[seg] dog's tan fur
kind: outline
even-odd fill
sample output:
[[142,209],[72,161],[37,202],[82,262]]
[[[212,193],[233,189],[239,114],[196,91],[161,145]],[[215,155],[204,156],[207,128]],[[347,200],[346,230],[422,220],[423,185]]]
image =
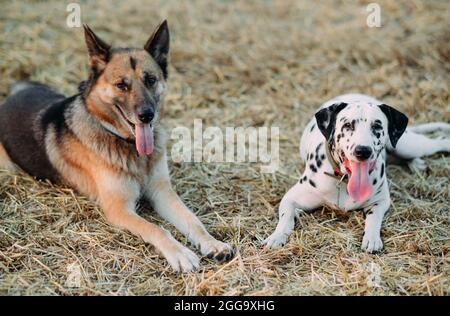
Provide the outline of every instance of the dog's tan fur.
[[[67,127],[60,136],[52,125],[45,132],[45,149],[50,162],[56,169],[61,182],[74,188],[99,203],[108,221],[117,226],[128,230],[154,246],[168,261],[175,271],[191,271],[199,266],[199,259],[194,253],[175,240],[168,231],[145,220],[136,213],[136,204],[142,195],[148,200],[159,215],[170,222],[188,238],[192,244],[200,248],[201,255],[207,255],[220,261],[231,258],[233,251],[230,246],[213,238],[206,230],[200,221],[183,203],[171,186],[167,162],[165,132],[159,121],[160,106],[163,102],[163,94],[166,85],[164,75],[158,64],[146,50],[126,49],[114,53],[107,62],[92,45],[98,45],[99,39],[86,27],[86,40],[90,55],[90,64],[99,75],[88,87],[84,94],[74,100],[64,115]],[[127,116],[134,119],[134,107],[144,99],[148,90],[158,96],[158,104],[153,125],[154,141],[154,150],[150,156],[138,156],[134,144],[124,141],[135,137],[133,130],[126,120]],[[158,81],[152,89],[146,89],[141,82],[144,71],[156,74]],[[14,164],[0,142],[0,166],[14,171]],[[126,80],[132,89],[128,91],[120,91],[113,85],[119,80]],[[125,117],[112,106],[116,101],[124,106]]]

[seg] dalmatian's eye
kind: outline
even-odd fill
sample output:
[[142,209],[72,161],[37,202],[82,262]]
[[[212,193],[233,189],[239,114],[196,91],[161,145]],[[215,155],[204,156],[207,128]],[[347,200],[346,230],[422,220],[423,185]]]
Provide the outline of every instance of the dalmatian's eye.
[[376,131],[383,129],[383,126],[379,123],[376,122],[372,124],[372,128],[375,132]]
[[344,124],[343,127],[344,128],[348,130],[352,131],[354,130],[353,125],[349,122],[348,122]]

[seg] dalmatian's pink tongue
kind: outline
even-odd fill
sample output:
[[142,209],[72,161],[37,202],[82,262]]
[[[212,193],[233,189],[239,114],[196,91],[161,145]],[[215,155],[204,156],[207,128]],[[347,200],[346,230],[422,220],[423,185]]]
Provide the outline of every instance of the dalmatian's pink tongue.
[[148,155],[152,154],[153,150],[154,142],[153,131],[150,125],[151,124],[136,124],[135,126],[136,142],[136,148],[140,156],[141,155]]
[[372,188],[369,177],[369,168],[370,163],[368,161],[360,162],[353,162],[353,161],[349,163],[349,167],[351,171],[351,174],[348,182],[347,189],[348,193],[353,200],[358,201],[362,201],[366,199],[370,196],[372,192]]

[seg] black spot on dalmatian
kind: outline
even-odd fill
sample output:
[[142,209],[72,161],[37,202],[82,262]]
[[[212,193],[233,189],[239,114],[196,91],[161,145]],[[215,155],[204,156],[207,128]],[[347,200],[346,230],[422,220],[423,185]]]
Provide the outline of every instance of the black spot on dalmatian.
[[377,181],[376,177],[373,181],[373,185],[376,185]]
[[380,191],[383,186],[384,182],[384,181],[383,179],[380,183],[380,186],[379,184],[378,188]]
[[[371,211],[363,211],[364,218],[366,218],[368,216],[373,214],[373,211],[369,210]],[[363,235],[364,237],[365,232]]]
[[322,154],[320,157],[321,160],[325,160],[325,154]]
[[309,182],[311,186],[316,187],[316,185],[310,178]]
[[310,168],[312,172],[313,171],[315,174],[317,172],[317,168],[312,164],[310,164]]
[[304,178],[300,178],[299,183],[302,184],[304,182],[306,182],[307,178],[306,174],[305,176],[302,177]]
[[311,133],[314,129],[315,127],[315,124],[313,124],[310,130]]
[[317,167],[320,168],[322,164],[322,161],[320,160],[316,160]]
[[318,147],[317,145],[315,152],[316,150],[316,153],[317,155],[320,149],[323,144],[322,142],[318,144]]
[[380,177],[381,179],[384,175],[384,163],[382,163],[380,174]]

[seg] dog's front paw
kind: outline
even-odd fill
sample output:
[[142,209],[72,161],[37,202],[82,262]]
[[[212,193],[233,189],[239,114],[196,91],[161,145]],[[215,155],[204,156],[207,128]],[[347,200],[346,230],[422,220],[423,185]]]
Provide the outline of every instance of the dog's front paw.
[[373,253],[381,251],[383,248],[383,243],[379,233],[370,233],[366,232],[364,235],[361,247],[361,249],[369,253]]
[[193,271],[199,268],[200,264],[200,260],[197,255],[187,248],[180,244],[176,244],[169,250],[163,251],[163,254],[175,272],[181,272],[185,273]]
[[203,255],[213,259],[218,262],[222,262],[229,261],[234,255],[234,251],[232,246],[226,243],[214,239],[203,243],[200,246],[200,250]]
[[275,248],[284,246],[287,243],[288,235],[284,233],[280,233],[274,232],[274,233],[264,240],[262,243],[265,247],[270,248]]

